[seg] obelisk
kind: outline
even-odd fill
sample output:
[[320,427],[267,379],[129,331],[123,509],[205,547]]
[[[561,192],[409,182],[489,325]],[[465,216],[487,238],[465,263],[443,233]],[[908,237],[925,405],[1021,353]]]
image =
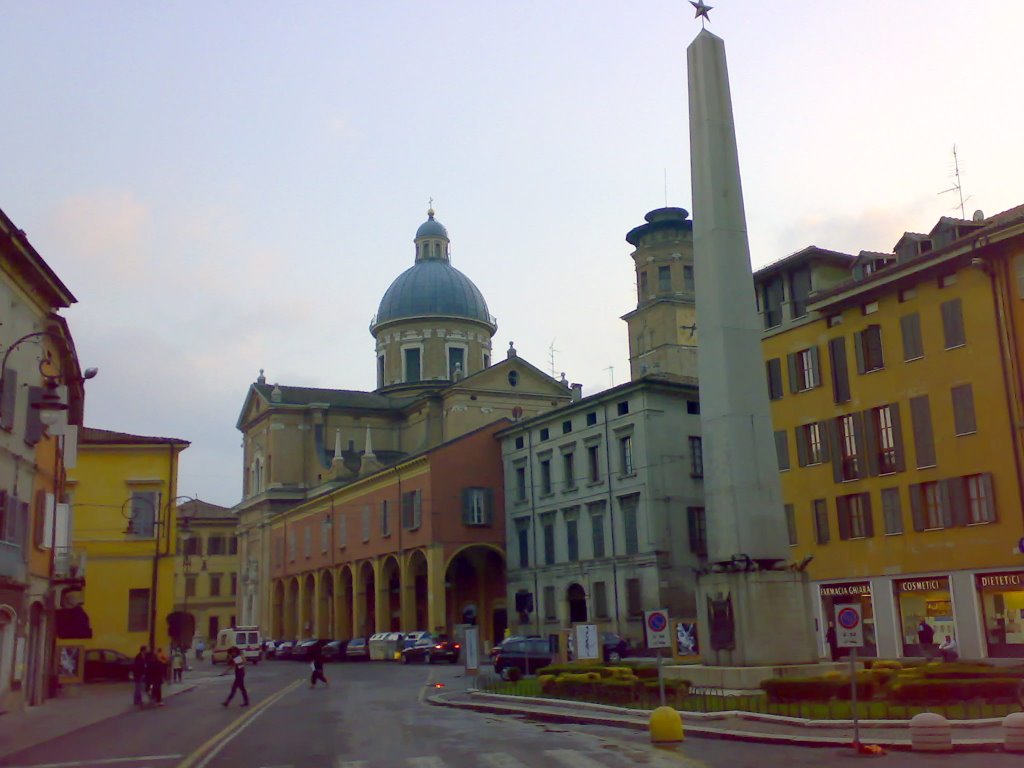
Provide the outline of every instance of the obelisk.
[[806,574],[785,566],[789,551],[761,344],[762,325],[756,308],[724,41],[703,28],[687,50],[697,328],[708,555],[711,571],[698,579],[699,645],[705,664],[744,667],[817,662]]

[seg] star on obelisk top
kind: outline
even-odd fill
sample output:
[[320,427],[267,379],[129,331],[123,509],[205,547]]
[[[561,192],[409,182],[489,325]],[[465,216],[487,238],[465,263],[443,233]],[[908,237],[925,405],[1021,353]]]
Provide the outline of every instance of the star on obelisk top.
[[709,13],[714,7],[705,4],[704,0],[690,0],[690,4],[696,9],[695,18],[701,18],[702,27],[704,29],[705,21],[710,22]]

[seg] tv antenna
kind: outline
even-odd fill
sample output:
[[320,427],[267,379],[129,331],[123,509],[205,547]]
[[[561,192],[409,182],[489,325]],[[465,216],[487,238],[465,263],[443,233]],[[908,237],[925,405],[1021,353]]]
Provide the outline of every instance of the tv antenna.
[[[951,192],[957,192],[959,196],[959,206],[961,213],[961,218],[965,219],[965,199],[962,192],[962,188],[960,178],[958,158],[957,148],[954,143],[952,151],[954,162],[954,166],[953,175],[954,183],[952,187],[937,194],[945,194]],[[958,206],[953,206],[954,210]],[[971,199],[968,196],[967,200]]]
[[554,337],[549,347],[549,361],[551,368],[551,375],[553,379],[556,375],[555,362],[555,355],[558,351],[555,347],[555,342],[557,337]]
[[607,370],[609,373],[610,381],[610,385],[614,387],[614,366],[610,366],[602,370]]

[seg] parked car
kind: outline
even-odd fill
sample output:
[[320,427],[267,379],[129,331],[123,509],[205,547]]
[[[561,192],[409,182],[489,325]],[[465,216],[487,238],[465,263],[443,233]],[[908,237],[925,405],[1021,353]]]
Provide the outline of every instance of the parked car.
[[92,682],[102,680],[129,680],[132,673],[133,659],[117,651],[106,649],[90,649],[85,651],[84,656],[83,678],[85,682]]
[[267,639],[263,640],[263,655],[265,659],[272,659],[276,657],[276,646],[278,641]]
[[275,658],[278,660],[285,660],[290,658],[295,644],[291,641],[281,641],[276,644],[275,653]]
[[630,650],[630,644],[628,639],[614,633],[606,632],[602,634],[602,640],[603,658],[606,663],[617,663],[627,656]]
[[518,668],[523,674],[532,674],[538,669],[551,664],[553,657],[547,640],[539,638],[510,639],[502,643],[494,659],[494,668],[496,673],[504,677],[507,669]]
[[368,638],[364,637],[357,637],[348,641],[345,653],[347,661],[369,661],[369,651]]
[[348,642],[347,640],[333,640],[322,647],[322,657],[325,662],[338,661],[347,661],[346,653]]
[[446,660],[453,664],[458,662],[461,648],[460,644],[451,640],[445,635],[433,636],[427,634],[415,641],[412,647],[404,648],[401,652],[400,661],[405,664],[418,661],[423,661],[432,664],[439,660]]
[[526,636],[518,635],[511,635],[492,647],[489,653],[490,660],[492,664],[494,659],[499,652],[503,643],[528,639],[541,639],[539,635],[530,635]]
[[291,660],[306,661],[311,660],[314,647],[321,649],[331,641],[328,637],[324,639],[309,639],[301,642],[292,648]]
[[406,633],[404,634],[400,650],[413,647],[417,641],[430,636],[430,632],[423,630]]

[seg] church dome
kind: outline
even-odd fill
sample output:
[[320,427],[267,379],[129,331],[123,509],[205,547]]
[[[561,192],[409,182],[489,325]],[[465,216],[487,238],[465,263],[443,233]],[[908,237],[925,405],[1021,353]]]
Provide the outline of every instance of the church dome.
[[445,261],[432,259],[420,261],[397,277],[385,293],[380,303],[374,325],[405,318],[428,316],[447,316],[476,320],[492,326],[494,322],[490,315],[485,301],[480,291],[468,277]]
[[448,238],[448,233],[444,225],[437,221],[434,217],[434,212],[432,209],[428,211],[428,218],[418,229],[416,233],[416,238],[427,237],[435,237]]

